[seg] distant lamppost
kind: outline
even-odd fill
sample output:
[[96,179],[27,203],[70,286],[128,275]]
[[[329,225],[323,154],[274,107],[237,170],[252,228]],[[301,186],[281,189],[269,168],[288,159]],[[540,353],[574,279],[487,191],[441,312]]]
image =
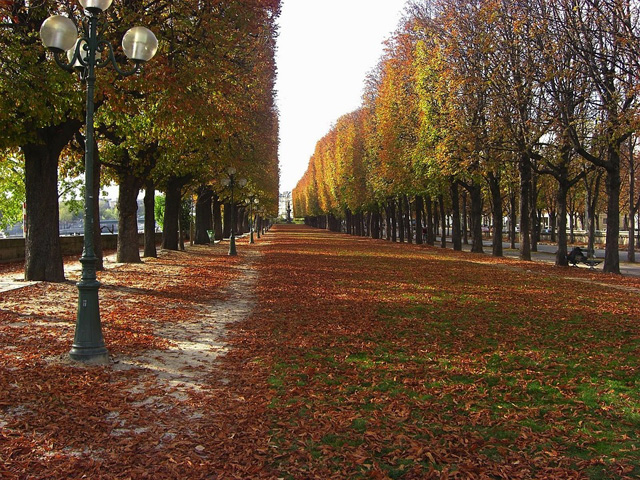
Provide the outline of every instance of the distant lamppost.
[[234,200],[234,189],[237,183],[238,188],[242,188],[247,185],[247,180],[244,178],[235,179],[236,169],[231,165],[227,170],[228,177],[223,178],[221,181],[222,185],[229,188],[230,192],[231,219],[230,242],[228,255],[233,256],[237,255],[235,239],[235,228],[236,218]]
[[[117,65],[112,45],[105,39],[97,35],[98,15],[111,6],[112,0],[78,0],[84,10],[85,18],[82,24],[82,36],[78,39],[78,31],[74,22],[69,18],[58,15],[51,16],[43,22],[39,33],[46,48],[53,52],[56,63],[62,68],[70,72],[78,72],[86,84],[85,184],[84,233],[83,253],[80,259],[82,266],[82,278],[77,284],[79,292],[77,319],[74,341],[70,353],[71,358],[78,361],[97,363],[108,363],[108,352],[105,346],[101,328],[98,297],[99,282],[96,277],[97,259],[93,242],[94,221],[93,208],[94,150],[94,110],[95,68],[105,66],[110,63],[120,75],[127,76],[138,72],[143,64],[155,55],[158,43],[153,33],[145,27],[133,27],[125,33],[122,42],[123,51],[128,58],[134,62],[134,67],[130,70],[124,71]],[[68,63],[60,59],[66,51]],[[106,59],[100,54],[107,50]]]
[[250,225],[250,244],[254,244],[254,229],[253,208],[253,204],[257,205],[259,202],[259,200],[255,195],[251,195],[246,198],[246,203],[249,205],[250,209],[249,221]]

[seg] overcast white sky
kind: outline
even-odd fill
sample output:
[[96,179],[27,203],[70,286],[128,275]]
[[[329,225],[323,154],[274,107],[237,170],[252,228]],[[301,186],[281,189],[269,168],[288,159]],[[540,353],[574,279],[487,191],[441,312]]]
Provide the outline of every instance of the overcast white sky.
[[306,170],[309,159],[314,151],[316,142],[328,132],[332,124],[341,116],[356,109],[360,105],[366,74],[376,66],[384,48],[383,43],[395,30],[401,17],[406,0],[283,0],[279,32],[277,58],[278,77],[276,85],[280,118],[280,144],[279,151],[281,175],[280,191],[289,191],[293,189]]

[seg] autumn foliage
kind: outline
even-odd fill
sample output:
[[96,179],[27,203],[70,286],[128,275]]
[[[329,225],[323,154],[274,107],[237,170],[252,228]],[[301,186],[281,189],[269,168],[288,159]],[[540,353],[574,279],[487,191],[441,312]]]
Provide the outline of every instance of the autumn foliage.
[[[502,2],[498,1],[422,0],[408,2],[403,20],[385,46],[385,52],[366,80],[361,108],[338,119],[327,134],[319,140],[306,172],[293,191],[294,214],[309,224],[338,230],[344,222],[350,234],[351,215],[363,215],[358,224],[371,224],[368,235],[377,238],[382,210],[386,219],[393,219],[391,239],[396,240],[396,219],[399,241],[417,236],[409,217],[418,225],[437,224],[433,210],[451,219],[453,249],[461,249],[460,219],[468,217],[474,252],[482,251],[482,226],[493,225],[494,255],[501,256],[502,228],[507,216],[513,243],[518,225],[521,259],[530,260],[543,228],[543,212],[548,216],[547,225],[559,247],[558,265],[566,266],[566,218],[581,218],[592,248],[596,229],[606,230],[605,272],[619,273],[619,230],[630,230],[629,261],[634,261],[633,248],[636,216],[640,202],[637,189],[638,74],[625,65],[639,65],[637,38],[640,15],[637,2],[583,0]],[[598,223],[596,213],[607,213],[606,227]]]
[[[172,252],[140,265],[122,265],[103,273],[102,304],[106,342],[116,362],[106,367],[84,368],[68,364],[63,358],[72,340],[74,286],[40,285],[3,294],[0,303],[0,473],[3,478],[255,478],[302,478],[629,479],[640,476],[637,433],[640,410],[638,280],[558,268],[420,246],[402,245],[293,226],[279,226],[252,247],[241,240],[238,258],[227,257],[221,247],[195,247],[184,253]],[[170,375],[135,360],[163,355],[190,356],[193,350],[171,350],[179,339],[161,333],[193,326],[198,337],[209,336],[216,326],[206,317],[220,311],[231,298],[239,311],[242,300],[250,299],[252,307],[241,321],[227,325],[227,353],[214,362]]]

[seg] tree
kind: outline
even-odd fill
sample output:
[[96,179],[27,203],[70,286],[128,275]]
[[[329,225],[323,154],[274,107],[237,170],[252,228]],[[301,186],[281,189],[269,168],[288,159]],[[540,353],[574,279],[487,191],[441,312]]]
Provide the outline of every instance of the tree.
[[[606,171],[607,213],[607,226],[604,271],[610,273],[620,273],[618,243],[620,215],[621,157],[622,146],[632,133],[638,104],[637,97],[636,73],[629,70],[629,66],[637,63],[637,27],[638,15],[633,2],[625,0],[562,0],[554,11],[554,19],[565,36],[568,44],[588,79],[593,83],[595,94],[588,99],[597,115],[597,122],[591,134],[585,135],[572,125],[567,125],[574,147],[583,158]],[[602,148],[603,156],[597,153]]]

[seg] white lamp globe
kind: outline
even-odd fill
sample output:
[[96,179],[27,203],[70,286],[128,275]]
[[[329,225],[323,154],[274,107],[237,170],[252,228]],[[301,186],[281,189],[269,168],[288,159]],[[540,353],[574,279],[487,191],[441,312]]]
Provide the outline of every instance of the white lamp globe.
[[227,168],[227,173],[230,175],[235,175],[236,173],[236,168],[232,166],[231,166]]
[[228,187],[230,184],[230,179],[228,178],[223,178],[222,180],[221,178],[221,183],[224,187]]
[[109,8],[113,0],[79,0],[80,5],[86,10],[93,13],[97,13],[102,12]]
[[247,185],[247,179],[245,178],[241,178],[238,180],[238,184],[241,189]]
[[43,44],[50,50],[57,52],[64,52],[73,48],[77,39],[77,28],[73,21],[67,17],[55,15],[46,19],[43,23],[40,30],[40,34]]
[[154,34],[147,28],[138,26],[130,29],[125,33],[122,42],[122,46],[125,54],[130,60],[141,62],[145,62],[154,57],[158,47],[158,42]]

